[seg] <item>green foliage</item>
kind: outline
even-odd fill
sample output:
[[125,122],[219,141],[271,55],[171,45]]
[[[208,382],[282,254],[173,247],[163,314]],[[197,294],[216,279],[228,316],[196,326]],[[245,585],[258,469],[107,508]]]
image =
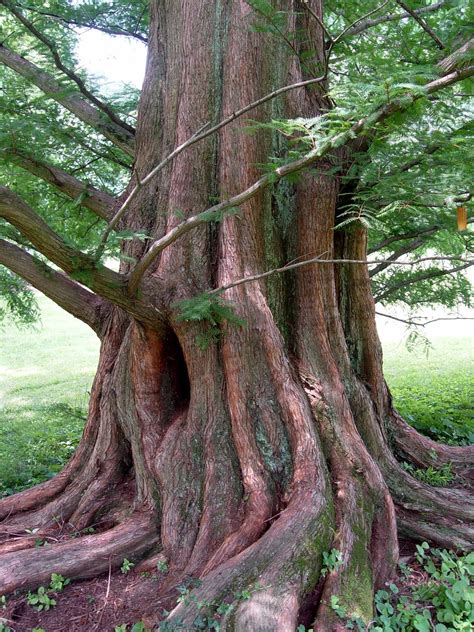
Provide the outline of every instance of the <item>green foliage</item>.
[[122,563],[120,570],[121,570],[122,574],[128,574],[132,569],[135,565],[134,563],[129,560],[125,558]]
[[[190,579],[189,581],[179,586],[178,589],[180,596],[177,601],[187,605],[194,604],[197,614],[191,626],[183,624],[180,620],[172,622],[162,621],[159,625],[158,629],[162,632],[167,632],[209,630],[219,631],[221,626],[220,623],[222,617],[227,617],[236,609],[238,605],[244,601],[248,601],[255,592],[261,589],[258,584],[234,593],[232,596],[232,600],[219,602],[200,600],[193,594],[192,590],[199,587],[201,584],[200,580]],[[170,612],[164,611],[162,615],[166,618]]]
[[4,624],[0,618],[0,632],[12,632],[12,630],[9,626]]
[[172,305],[178,311],[178,320],[193,323],[202,323],[207,327],[197,336],[196,343],[200,348],[205,349],[211,344],[216,342],[220,339],[221,333],[221,327],[225,324],[236,326],[243,326],[246,322],[236,315],[232,306],[216,295],[205,293],[192,298],[180,301]]
[[414,631],[427,632],[445,632],[459,630],[471,631],[474,621],[474,590],[471,585],[474,577],[474,553],[456,556],[451,550],[429,549],[429,545],[425,542],[417,546],[417,559],[427,576],[427,581],[415,587],[409,595],[399,595],[396,587],[392,585],[391,594],[383,589],[376,594],[375,602],[377,613],[374,632],[410,632]]
[[0,325],[7,316],[16,324],[20,326],[30,325],[38,319],[39,315],[38,305],[35,295],[30,286],[19,277],[12,274],[7,268],[0,267]]
[[50,597],[46,589],[42,586],[38,588],[37,593],[28,592],[27,603],[33,607],[36,611],[48,610],[56,605],[56,601]]
[[168,562],[165,560],[159,560],[157,564],[157,570],[162,573],[167,573],[169,569]]
[[443,487],[452,483],[455,477],[452,471],[452,464],[447,463],[437,468],[430,466],[427,468],[417,468],[412,464],[404,462],[402,464],[405,470],[409,472],[413,476],[419,480],[432,486]]
[[320,572],[321,577],[325,577],[329,572],[335,571],[342,565],[343,561],[342,553],[336,549],[331,549],[329,552],[325,551],[323,553],[323,563],[321,573]]
[[61,574],[52,573],[51,577],[50,588],[53,592],[61,592],[66,585],[70,584],[70,580],[65,578]]

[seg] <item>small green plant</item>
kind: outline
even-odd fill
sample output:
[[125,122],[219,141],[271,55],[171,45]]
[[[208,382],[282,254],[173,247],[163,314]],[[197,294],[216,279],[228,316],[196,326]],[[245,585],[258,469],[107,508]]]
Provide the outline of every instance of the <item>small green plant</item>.
[[53,592],[60,592],[65,589],[63,588],[71,583],[71,580],[66,578],[61,575],[56,574],[58,573],[53,573],[51,576],[51,582],[49,586]]
[[12,632],[11,628],[2,622],[1,618],[0,620],[0,632]]
[[35,594],[30,592],[29,591],[27,599],[28,604],[34,607],[37,611],[48,610],[56,605],[56,601],[52,598],[49,595],[45,588],[42,585]]
[[44,628],[34,628],[30,631],[33,632],[45,632]]
[[166,560],[159,560],[157,563],[157,567],[158,571],[163,573],[167,573],[169,568]]
[[0,606],[2,609],[6,609],[7,605],[7,598],[5,595],[1,595],[3,596],[0,596]]
[[196,344],[202,349],[206,349],[211,344],[215,343],[219,340],[221,333],[221,326],[225,323],[236,326],[243,326],[246,322],[238,317],[235,313],[231,305],[225,302],[220,296],[205,293],[188,300],[182,300],[173,305],[178,311],[178,320],[189,322],[201,322],[207,324],[207,330],[196,337]]
[[134,563],[129,560],[125,558],[122,563],[121,567],[120,571],[121,569],[122,574],[128,574],[135,565]]
[[376,615],[374,626],[369,629],[374,632],[410,632],[414,631],[425,632],[449,632],[458,630],[468,632],[474,628],[474,590],[472,586],[474,575],[474,553],[457,556],[451,551],[430,548],[428,543],[424,542],[416,547],[416,559],[428,577],[427,581],[419,585],[408,595],[399,596],[397,586],[390,585],[391,594],[384,590],[378,591],[375,597]]
[[329,552],[325,551],[323,553],[323,563],[321,573],[321,577],[324,577],[330,572],[336,571],[343,563],[343,558],[342,554],[339,550],[335,549],[331,549]]
[[449,485],[455,479],[452,469],[451,463],[447,463],[437,468],[430,466],[427,468],[417,468],[412,464],[404,462],[402,464],[403,468],[416,478],[421,481],[433,486],[441,487]]

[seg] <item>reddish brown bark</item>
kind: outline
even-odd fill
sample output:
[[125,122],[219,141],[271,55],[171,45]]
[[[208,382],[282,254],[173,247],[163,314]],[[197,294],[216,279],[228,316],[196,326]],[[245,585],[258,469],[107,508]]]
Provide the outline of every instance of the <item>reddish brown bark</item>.
[[[334,228],[340,183],[323,162],[302,175],[298,183],[259,193],[220,223],[200,227],[171,244],[149,269],[137,297],[149,307],[144,319],[132,308],[109,308],[101,322],[102,351],[83,440],[67,468],[51,482],[0,502],[7,540],[0,549],[0,593],[41,583],[54,571],[72,577],[86,577],[120,565],[122,558],[161,554],[171,569],[161,591],[168,592],[186,576],[201,578],[193,601],[180,603],[167,620],[191,628],[195,618],[213,608],[195,606],[233,600],[237,590],[248,589],[251,595],[222,617],[222,630],[296,630],[304,604],[305,624],[315,622],[317,630],[340,630],[345,626],[328,605],[336,594],[349,613],[370,621],[374,590],[392,576],[398,555],[397,530],[444,544],[472,546],[472,503],[461,490],[434,490],[414,479],[398,464],[393,447],[418,464],[428,463],[433,446],[441,461],[464,465],[469,451],[435,446],[409,429],[393,410],[384,379],[368,272],[364,266],[309,266],[283,278],[249,283],[227,290],[223,297],[246,323],[242,327],[221,323],[219,340],[202,349],[197,340],[209,334],[209,323],[183,321],[176,303],[244,276],[265,271],[271,262],[321,254],[358,259],[365,257],[365,233],[357,228],[335,235]],[[204,124],[222,118],[280,85],[305,78],[322,58],[322,35],[316,22],[302,17],[300,1],[286,0],[278,4],[289,13],[289,29],[307,33],[294,44],[303,50],[314,44],[314,57],[303,66],[281,41],[254,30],[255,13],[243,0],[221,2],[164,0],[151,2],[150,50],[137,130],[136,172],[143,178],[153,166]],[[270,132],[245,133],[246,121],[238,120],[222,129],[217,139],[210,138],[182,153],[136,196],[123,221],[125,227],[146,229],[155,239],[164,235],[182,220],[208,207],[211,199],[233,196],[256,180],[273,149]],[[294,92],[277,105],[266,104],[252,114],[252,119],[266,121],[278,106],[282,116],[316,116],[327,105],[320,86]],[[30,548],[29,540],[12,541],[17,528],[40,528],[42,533],[82,529],[93,522],[103,525],[105,532],[49,547],[47,552]],[[322,553],[333,548],[341,552],[341,565],[320,579]],[[143,607],[158,623],[157,594]],[[127,254],[140,258],[147,246],[140,242],[127,247]],[[313,0],[311,9],[321,15],[321,3]],[[159,310],[154,326],[150,305]],[[100,549],[107,547],[106,566]]]

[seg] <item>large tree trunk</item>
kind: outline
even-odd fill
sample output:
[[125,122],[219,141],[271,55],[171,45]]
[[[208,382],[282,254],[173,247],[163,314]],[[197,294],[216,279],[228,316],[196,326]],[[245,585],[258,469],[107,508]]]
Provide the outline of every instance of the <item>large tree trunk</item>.
[[[103,531],[41,549],[32,549],[32,539],[7,539],[0,547],[0,593],[38,585],[56,571],[70,577],[87,577],[120,565],[123,558],[163,552],[170,569],[163,593],[190,575],[202,579],[194,600],[182,602],[167,618],[189,628],[200,613],[195,600],[209,604],[232,600],[237,590],[250,589],[251,595],[222,617],[222,630],[292,630],[315,621],[317,630],[341,630],[345,626],[328,605],[335,594],[348,612],[369,622],[373,614],[373,590],[392,576],[398,557],[397,532],[449,546],[472,546],[472,500],[460,489],[435,490],[411,477],[398,463],[396,453],[420,465],[449,462],[462,471],[473,451],[439,446],[415,433],[395,414],[384,378],[368,272],[365,266],[309,266],[289,275],[243,284],[224,293],[245,325],[221,325],[218,341],[206,322],[182,321],[176,303],[244,276],[265,271],[272,263],[310,255],[364,259],[367,239],[362,229],[334,232],[340,185],[326,162],[303,174],[296,185],[282,184],[253,197],[238,214],[194,230],[168,247],[148,271],[139,292],[158,305],[168,324],[145,325],[116,307],[103,323],[101,356],[91,398],[89,417],[81,444],[63,473],[44,484],[0,502],[5,532],[18,533],[19,526],[45,533],[102,524]],[[303,66],[282,41],[254,29],[255,13],[244,0],[176,2],[172,0],[152,1],[149,55],[137,131],[136,173],[141,177],[205,123],[223,118],[272,90],[316,71],[322,54],[322,34],[317,23],[303,19],[298,0],[281,0],[300,51],[315,49]],[[145,228],[156,240],[184,219],[206,208],[214,198],[227,198],[253,184],[271,153],[282,150],[268,131],[245,133],[246,121],[237,121],[183,153],[138,193],[124,220],[124,228]],[[321,88],[306,88],[251,113],[254,120],[266,121],[272,116],[316,116],[327,106]],[[340,550],[342,563],[320,579],[323,551]],[[141,256],[146,246],[137,242],[126,253]],[[311,1],[312,9],[321,15],[320,1]],[[159,618],[152,599],[147,608]]]

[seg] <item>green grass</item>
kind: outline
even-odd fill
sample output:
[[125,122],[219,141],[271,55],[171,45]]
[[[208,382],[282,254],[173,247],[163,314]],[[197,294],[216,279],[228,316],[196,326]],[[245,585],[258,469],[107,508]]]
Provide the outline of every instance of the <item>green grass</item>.
[[399,344],[389,343],[384,346],[384,363],[385,375],[393,396],[395,406],[406,419],[419,430],[438,440],[452,444],[463,444],[474,443],[474,338],[435,338],[431,341],[433,346],[427,357],[421,352],[408,352],[403,343]]
[[98,357],[99,341],[88,327],[59,308],[46,298],[39,297],[43,321],[34,329],[20,329],[9,323],[0,333],[0,496],[23,489],[52,476],[59,470],[72,453],[80,438],[85,418],[90,389]]
[[[0,496],[24,489],[57,473],[70,456],[79,440],[85,419],[89,393],[98,357],[99,341],[89,328],[63,311],[46,298],[39,297],[43,324],[34,329],[18,329],[13,325],[7,325],[0,335]],[[434,347],[428,357],[416,352],[409,353],[403,344],[385,343],[385,372],[398,410],[415,426],[434,437],[448,442],[464,444],[474,440],[474,405],[472,399],[474,385],[473,338],[442,339],[438,338],[432,341]]]

